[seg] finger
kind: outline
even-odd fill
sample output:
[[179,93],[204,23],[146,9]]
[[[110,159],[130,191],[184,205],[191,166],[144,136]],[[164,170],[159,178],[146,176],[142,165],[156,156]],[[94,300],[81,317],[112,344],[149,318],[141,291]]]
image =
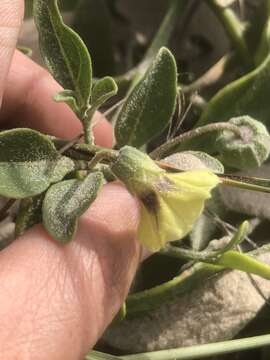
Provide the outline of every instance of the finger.
[[36,227],[3,251],[0,255],[0,281],[1,285],[0,300],[0,359],[54,360],[63,359],[67,360],[82,359],[85,354],[95,343],[117,312],[124,300],[137,267],[140,255],[140,249],[135,239],[139,218],[139,209],[136,201],[120,184],[106,185],[97,200],[80,221],[76,241],[66,246],[57,245],[40,227]]
[[[7,85],[3,99],[3,103],[1,117],[1,125],[6,128],[19,127],[27,127],[36,129],[44,133],[53,135],[58,137],[70,139],[76,136],[83,130],[80,121],[66,104],[54,102],[53,97],[55,94],[62,90],[61,86],[55,81],[47,71],[19,52],[16,52],[13,59],[7,81]],[[97,143],[102,146],[112,147],[112,127],[98,112],[96,115],[98,121],[94,129]]]
[[11,61],[16,45],[22,20],[23,19],[24,1],[22,0],[1,0],[0,3],[0,62],[1,66],[0,71],[0,104],[1,106],[3,92],[6,79],[8,71]]

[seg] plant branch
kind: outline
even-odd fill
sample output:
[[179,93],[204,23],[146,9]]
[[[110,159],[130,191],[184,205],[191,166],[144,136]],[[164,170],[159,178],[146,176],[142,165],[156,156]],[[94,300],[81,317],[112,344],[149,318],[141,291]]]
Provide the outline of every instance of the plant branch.
[[114,78],[119,88],[128,88],[130,85],[132,83],[139,80],[144,74],[155,57],[160,49],[162,47],[167,45],[172,34],[174,30],[178,17],[184,10],[188,2],[184,0],[171,0],[169,7],[160,26],[149,47],[144,57],[140,63],[134,68],[129,71],[125,74],[118,77]]
[[119,359],[126,360],[182,360],[201,359],[207,357],[236,352],[268,346],[270,345],[270,334],[265,335],[250,337],[241,339],[237,339],[214,343],[184,347],[176,349],[164,350],[133,355],[123,356]]
[[227,34],[239,55],[247,66],[251,68],[251,60],[250,62],[251,57],[244,36],[245,28],[244,24],[240,21],[236,15],[233,10],[228,7],[221,7],[217,0],[206,0],[207,3],[216,15],[222,24]]
[[92,160],[88,163],[88,168],[89,170],[94,169],[95,166],[103,160],[115,161],[116,160],[118,156],[118,152],[114,150],[109,150],[102,150],[96,153]]
[[[208,262],[197,262],[185,270],[178,276],[167,282],[152,288],[136,293],[129,295],[126,302],[127,310],[127,316],[137,313],[147,312],[154,309],[175,297],[176,296],[180,296],[193,289],[201,284],[213,276],[226,269],[227,267]],[[268,244],[248,253],[246,255],[255,256],[270,252],[270,244]]]
[[214,123],[194,129],[184,133],[165,143],[160,146],[153,151],[149,155],[154,159],[159,159],[165,155],[171,150],[175,147],[182,144],[187,141],[201,136],[208,133],[213,132],[224,130],[230,131],[240,138],[243,138],[240,129],[236,126],[232,124],[225,122],[220,122],[218,123]]
[[228,67],[233,61],[234,57],[232,53],[230,53],[225,55],[199,78],[190,84],[188,85],[182,86],[181,89],[184,93],[190,93],[194,92],[199,91],[214,84],[221,79]]
[[187,260],[207,262],[207,261],[214,262],[220,256],[227,251],[232,249],[244,240],[247,234],[248,229],[249,225],[246,220],[239,228],[228,243],[222,248],[218,250],[214,250],[196,251],[190,249],[186,249],[179,247],[168,245],[164,248],[160,250],[160,253],[174,258],[185,259]]

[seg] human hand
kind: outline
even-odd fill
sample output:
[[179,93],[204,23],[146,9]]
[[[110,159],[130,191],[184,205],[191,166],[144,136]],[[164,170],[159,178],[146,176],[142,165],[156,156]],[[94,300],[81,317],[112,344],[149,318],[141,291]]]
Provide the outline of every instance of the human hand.
[[[137,202],[119,183],[106,185],[95,202],[80,220],[78,231],[75,241],[65,246],[59,245],[48,236],[41,226],[36,226],[0,253],[0,281],[1,285],[0,298],[0,359],[9,360],[76,359],[81,360],[86,352],[92,347],[115,315],[124,300],[138,264],[140,255],[140,248],[136,241],[136,232],[139,220],[139,207]],[[0,0],[0,103],[2,102],[0,118],[2,128],[21,127],[29,127],[64,138],[73,138],[81,131],[79,122],[65,104],[55,104],[51,97],[60,90],[60,86],[54,81],[46,71],[18,52],[14,51],[23,15],[23,0]],[[101,119],[95,129],[95,134],[98,144],[111,147],[112,139],[111,128],[105,120]]]

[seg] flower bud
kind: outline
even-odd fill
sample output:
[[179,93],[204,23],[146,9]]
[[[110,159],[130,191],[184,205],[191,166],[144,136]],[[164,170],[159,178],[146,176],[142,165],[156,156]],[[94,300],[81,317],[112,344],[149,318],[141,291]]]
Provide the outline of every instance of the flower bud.
[[167,242],[181,239],[190,232],[194,223],[201,213],[204,207],[205,200],[209,198],[211,190],[220,182],[218,177],[209,170],[195,170],[177,173],[169,173],[162,169],[147,155],[132,147],[126,146],[120,150],[118,158],[111,168],[116,177],[122,181],[131,193],[139,198],[141,205],[141,221],[139,227],[138,234],[140,242],[150,250],[156,251],[163,247]]
[[220,153],[220,161],[226,165],[238,169],[243,170],[261,166],[264,161],[268,158],[270,150],[270,137],[266,128],[262,123],[248,116],[239,116],[231,119],[229,122],[237,126],[241,132],[242,138],[231,132],[226,130],[222,131],[216,140],[217,148]]

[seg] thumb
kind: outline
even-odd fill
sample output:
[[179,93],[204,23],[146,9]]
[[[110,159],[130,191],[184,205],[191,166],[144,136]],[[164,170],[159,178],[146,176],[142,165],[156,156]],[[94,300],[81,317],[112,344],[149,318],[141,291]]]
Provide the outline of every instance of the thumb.
[[22,23],[24,7],[24,0],[1,0],[0,3],[0,62],[1,66],[0,71],[0,105],[1,105],[5,82],[8,72],[12,57],[13,56],[17,41],[21,24]]
[[85,354],[95,343],[117,312],[125,298],[139,261],[140,248],[136,240],[137,227],[139,220],[139,208],[137,202],[120,184],[115,183],[106,185],[97,199],[80,221],[76,240],[64,247],[51,240],[41,226],[37,226],[0,253],[0,281],[1,285],[0,300],[0,359],[21,359],[46,360],[63,359],[67,360],[82,359]]

